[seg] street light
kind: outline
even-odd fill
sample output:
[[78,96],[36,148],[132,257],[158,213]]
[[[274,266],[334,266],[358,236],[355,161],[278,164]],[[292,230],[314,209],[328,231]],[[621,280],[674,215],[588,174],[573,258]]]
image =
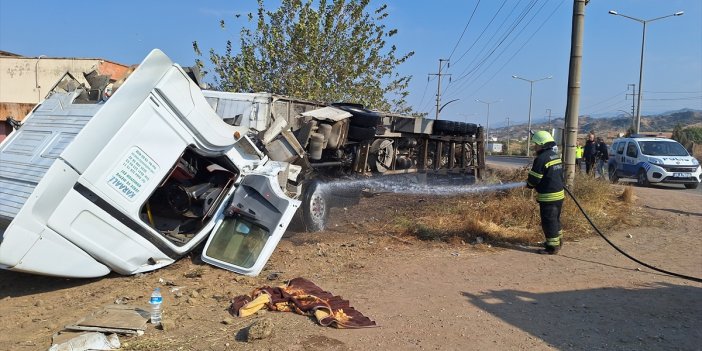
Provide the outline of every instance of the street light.
[[638,135],[640,129],[640,125],[642,92],[642,81],[643,73],[644,53],[645,43],[646,25],[648,22],[652,22],[661,19],[674,16],[680,16],[684,14],[684,12],[680,11],[672,14],[651,19],[647,20],[644,20],[618,13],[617,11],[611,10],[608,13],[617,16],[621,16],[638,22],[643,24],[642,39],[640,60],[639,81],[638,91],[637,104],[634,127],[634,132]]
[[534,83],[539,81],[548,79],[552,79],[552,76],[550,76],[534,80],[527,79],[514,75],[513,74],[512,78],[521,80],[526,81],[530,83],[530,95],[529,102],[528,123],[527,140],[526,153],[526,157],[530,156],[530,152],[531,130],[531,110],[532,106],[533,86]]
[[499,102],[501,100],[497,100],[488,102],[478,99],[474,100],[477,102],[483,103],[487,105],[487,110],[486,127],[486,131],[485,146],[487,149],[487,144],[489,136],[489,124],[490,106],[491,104]]

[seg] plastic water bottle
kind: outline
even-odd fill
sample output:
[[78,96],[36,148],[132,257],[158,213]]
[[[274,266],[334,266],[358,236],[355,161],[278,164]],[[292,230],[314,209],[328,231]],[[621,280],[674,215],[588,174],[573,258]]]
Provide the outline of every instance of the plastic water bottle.
[[152,324],[156,325],[161,323],[162,313],[161,307],[162,303],[162,296],[159,288],[155,288],[150,298],[151,309],[151,313],[150,318]]

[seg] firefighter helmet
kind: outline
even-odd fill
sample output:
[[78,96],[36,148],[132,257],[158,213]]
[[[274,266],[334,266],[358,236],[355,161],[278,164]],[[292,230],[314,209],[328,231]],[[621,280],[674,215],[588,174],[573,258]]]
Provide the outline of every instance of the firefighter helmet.
[[538,131],[532,135],[531,141],[537,145],[544,145],[549,142],[554,142],[554,140],[550,133],[546,131]]

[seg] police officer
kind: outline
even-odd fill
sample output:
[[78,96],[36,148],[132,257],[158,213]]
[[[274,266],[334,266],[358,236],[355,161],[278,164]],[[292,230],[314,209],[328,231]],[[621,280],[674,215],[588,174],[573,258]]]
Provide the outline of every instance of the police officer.
[[538,252],[544,254],[556,254],[562,246],[560,216],[564,198],[563,173],[563,165],[561,160],[553,149],[556,144],[552,136],[546,131],[537,131],[530,140],[534,143],[534,150],[537,155],[529,172],[526,187],[535,189],[537,193],[536,199],[539,204],[540,210],[541,225],[546,238],[543,249]]
[[579,144],[581,143],[579,141],[576,147],[576,157],[575,161],[576,169],[577,173],[582,171],[582,162],[584,151],[583,147]]

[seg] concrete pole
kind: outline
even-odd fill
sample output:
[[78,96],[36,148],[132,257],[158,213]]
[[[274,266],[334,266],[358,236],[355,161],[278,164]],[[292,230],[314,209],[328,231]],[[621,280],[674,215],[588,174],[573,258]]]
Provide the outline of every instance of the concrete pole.
[[435,119],[438,120],[439,118],[440,95],[441,94],[440,90],[441,86],[441,78],[442,74],[441,73],[442,65],[442,61],[440,58],[439,63],[439,68],[437,76],[438,76],[436,102]]
[[511,132],[510,121],[509,117],[506,117],[507,123],[507,154],[510,155],[511,155],[510,146]]
[[636,120],[634,128],[635,135],[640,133],[641,106],[642,94],[642,83],[643,75],[644,55],[645,41],[646,27],[646,21],[643,21],[642,42],[641,49],[640,62],[639,83],[638,87],[637,106],[635,120]]
[[528,157],[530,156],[531,142],[531,111],[532,107],[533,85],[534,81],[530,81],[530,92],[529,103],[528,118],[527,137],[527,141],[526,156]]
[[571,44],[570,66],[569,70],[567,104],[566,108],[565,139],[565,169],[566,183],[569,187],[573,186],[575,171],[575,151],[577,140],[579,107],[581,76],[581,67],[583,47],[583,37],[586,0],[574,0],[572,25]]

